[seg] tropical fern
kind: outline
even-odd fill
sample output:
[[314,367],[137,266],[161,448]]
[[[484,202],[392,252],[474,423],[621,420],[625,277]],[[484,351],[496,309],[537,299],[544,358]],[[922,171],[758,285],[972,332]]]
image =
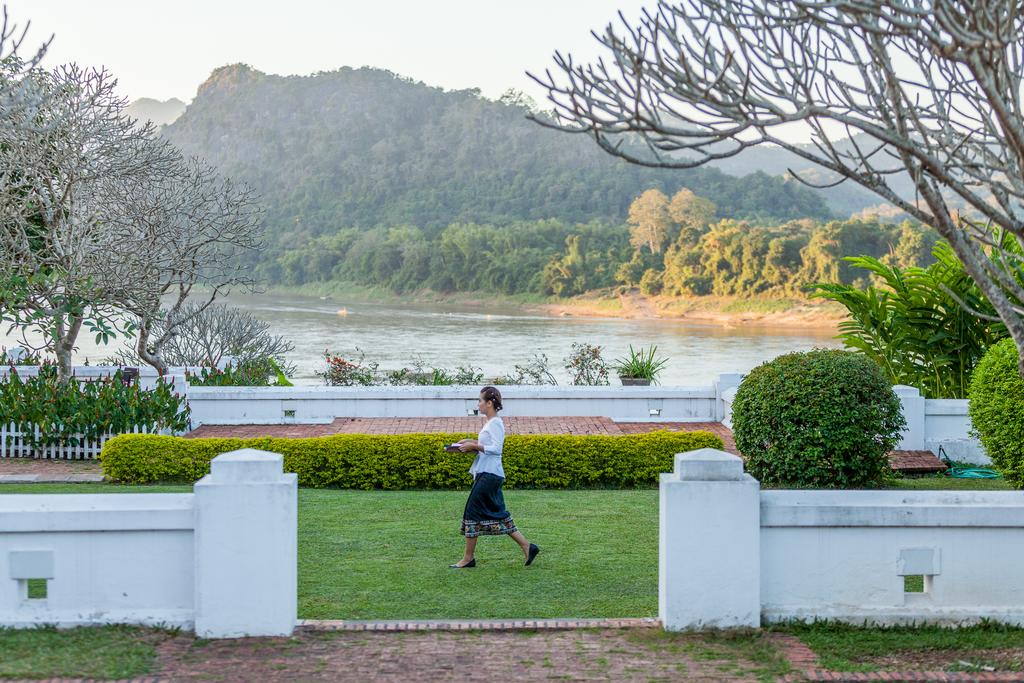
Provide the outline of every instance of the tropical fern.
[[937,262],[926,268],[889,266],[875,258],[863,256],[843,259],[853,266],[870,272],[872,284],[865,290],[846,285],[822,283],[814,286],[816,297],[834,300],[844,305],[850,318],[839,325],[839,337],[846,347],[863,353],[877,362],[893,383],[917,387],[927,398],[962,398],[966,396],[971,372],[988,347],[1008,335],[1003,325],[985,320],[968,311],[958,300],[974,311],[994,315],[995,311],[965,271],[947,243],[940,243],[932,250]]

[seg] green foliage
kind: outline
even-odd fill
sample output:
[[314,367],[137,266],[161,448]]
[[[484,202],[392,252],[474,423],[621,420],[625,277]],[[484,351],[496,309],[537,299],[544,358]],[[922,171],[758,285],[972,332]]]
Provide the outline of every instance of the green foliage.
[[293,386],[286,376],[281,366],[274,358],[267,357],[244,360],[236,365],[231,363],[223,370],[216,368],[202,368],[199,375],[187,374],[188,383],[193,386]]
[[629,199],[652,187],[672,193],[682,184],[717,203],[725,217],[765,216],[777,219],[830,215],[819,194],[785,179],[758,174],[737,178],[709,169],[685,171],[648,168],[616,161],[579,136],[565,136],[525,119],[530,110],[515,100],[491,101],[475,90],[446,91],[372,68],[346,68],[305,77],[266,75],[241,64],[215,70],[184,114],[162,132],[186,153],[203,156],[228,176],[251,184],[267,200],[266,230],[272,242],[262,263],[267,269],[289,247],[337,232],[340,216],[355,229],[411,223],[431,233],[454,221],[500,225],[553,218],[572,223],[596,220],[625,220]]
[[565,367],[571,378],[571,384],[590,386],[609,384],[609,366],[602,356],[603,347],[592,345],[588,343],[581,343],[573,342],[572,351],[569,357],[565,359]]
[[[459,488],[467,484],[474,453],[445,453],[443,446],[468,435],[460,434],[361,435],[347,434],[313,438],[197,439],[148,435],[123,435],[106,443],[100,458],[106,478],[126,483],[193,482],[209,472],[210,461],[219,454],[242,448],[255,448],[283,454],[285,471],[298,473],[300,486],[398,490]],[[654,432],[635,436],[511,435],[505,441],[503,461],[508,487],[540,488],[627,487],[656,485],[659,473],[672,470],[674,453],[709,447],[722,448],[721,439],[707,432]]]
[[969,390],[969,413],[972,425],[994,466],[1015,488],[1024,488],[1024,382],[1018,369],[1019,355],[1012,339],[1005,339],[990,348],[974,371]]
[[869,273],[877,284],[863,290],[855,286],[823,283],[815,285],[816,296],[839,302],[847,308],[850,318],[840,324],[840,337],[847,347],[862,353],[880,365],[891,383],[917,387],[926,398],[964,398],[975,366],[989,347],[1008,335],[1004,325],[987,321],[966,310],[959,302],[964,302],[972,309],[994,317],[995,311],[962,266],[950,247],[944,242],[934,246],[933,252],[936,262],[926,268],[891,266],[869,256],[845,258],[846,262]]
[[22,356],[16,361],[14,360],[6,347],[0,347],[0,365],[36,366],[43,364],[43,357],[35,352],[30,351]]
[[557,381],[550,371],[550,361],[544,353],[535,353],[530,360],[523,364],[516,364],[512,373],[494,379],[494,384],[509,385],[556,385]]
[[[54,365],[43,365],[37,377],[23,378],[14,371],[0,385],[0,423],[16,425],[33,448],[61,444],[76,446],[83,441],[94,441],[107,434],[128,432],[137,427],[146,427],[153,431],[167,429],[179,432],[187,430],[190,414],[185,399],[174,392],[171,384],[159,379],[154,390],[143,390],[137,380],[126,384],[119,370],[113,377],[87,382],[79,382],[73,378],[61,382]],[[38,427],[38,437],[33,431]]]
[[877,486],[890,471],[887,455],[896,445],[905,422],[899,401],[878,365],[862,355],[841,350],[815,350],[808,352],[783,355],[752,370],[739,387],[733,404],[732,423],[737,446],[746,459],[747,470],[767,487],[796,486],[849,488]]
[[417,357],[413,361],[411,368],[401,368],[397,370],[387,371],[380,379],[380,383],[393,385],[434,386],[465,385],[476,385],[483,383],[483,374],[481,370],[471,365],[467,366],[459,366],[453,371],[442,368],[428,367],[422,358]]
[[612,365],[619,377],[650,380],[655,384],[658,375],[668,363],[668,358],[656,358],[657,346],[653,345],[648,349],[641,348],[635,351],[630,344],[628,356],[615,360]]
[[639,284],[640,290],[643,294],[650,296],[655,296],[661,293],[663,289],[663,281],[661,272],[654,269],[648,269],[642,276]]

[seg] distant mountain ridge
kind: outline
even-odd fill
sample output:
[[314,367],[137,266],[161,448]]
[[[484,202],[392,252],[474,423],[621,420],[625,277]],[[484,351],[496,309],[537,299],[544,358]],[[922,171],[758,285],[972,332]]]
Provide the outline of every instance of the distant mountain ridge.
[[485,100],[477,90],[447,91],[373,68],[347,68],[305,76],[270,76],[241,63],[218,68],[199,88],[195,100],[163,133],[188,153],[204,157],[230,176],[250,183],[264,196],[271,241],[283,246],[344,228],[412,224],[431,230],[456,222],[496,223],[553,218],[571,222],[624,220],[631,199],[652,186],[673,194],[683,185],[716,202],[723,217],[761,217],[774,220],[832,215],[822,198],[798,183],[756,174],[737,179],[714,169],[679,171],[633,166],[606,154],[587,138],[547,129],[525,118],[529,111],[518,102]]
[[128,115],[141,121],[150,121],[158,127],[172,123],[184,112],[187,106],[185,102],[175,98],[164,101],[148,98],[140,98],[130,103],[127,109]]

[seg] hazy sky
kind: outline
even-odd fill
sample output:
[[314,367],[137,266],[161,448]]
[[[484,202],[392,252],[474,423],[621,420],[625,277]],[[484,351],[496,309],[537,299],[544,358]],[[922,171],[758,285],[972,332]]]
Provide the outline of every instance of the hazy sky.
[[289,0],[274,3],[263,0],[178,0],[172,3],[141,0],[2,0],[17,23],[32,22],[27,46],[34,47],[52,33],[55,37],[46,62],[50,65],[73,61],[87,66],[106,66],[119,80],[122,95],[132,99],[143,97],[192,99],[199,84],[218,66],[242,61],[270,74],[305,74],[347,66],[376,66],[447,89],[479,87],[486,96],[497,97],[511,86],[526,91],[545,109],[544,92],[525,76],[524,70],[539,71],[550,65],[552,52],[559,48],[590,59],[600,51],[589,30],[603,28],[621,10],[631,19],[655,0],[369,0],[365,1]]

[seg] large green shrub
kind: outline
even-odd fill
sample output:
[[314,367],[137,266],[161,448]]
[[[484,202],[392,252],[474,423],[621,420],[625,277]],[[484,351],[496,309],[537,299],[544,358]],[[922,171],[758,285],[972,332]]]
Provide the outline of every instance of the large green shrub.
[[[255,448],[283,454],[285,471],[298,473],[301,486],[367,489],[439,489],[464,487],[469,481],[468,469],[473,460],[474,453],[446,453],[441,447],[467,435],[459,434],[358,435],[348,434],[311,438],[196,439],[148,435],[124,435],[107,442],[100,457],[106,478],[134,484],[162,481],[193,482],[209,472],[211,460],[218,454],[242,448]],[[672,471],[674,454],[702,448],[722,448],[721,439],[707,432],[656,432],[644,434],[621,436],[518,435],[506,438],[503,459],[508,486],[533,488],[624,487],[656,485],[660,472]]]
[[1024,487],[1024,383],[1018,371],[1018,352],[1012,339],[1005,339],[990,348],[974,371],[969,390],[969,413],[973,428],[980,439],[994,465],[1008,481],[1018,488]]
[[185,398],[174,392],[172,384],[159,380],[152,391],[141,388],[137,379],[126,383],[120,371],[113,376],[92,381],[60,380],[55,365],[43,365],[37,376],[23,378],[14,371],[0,383],[0,423],[16,425],[31,446],[40,447],[62,444],[77,445],[82,441],[94,441],[107,434],[133,431],[137,426],[155,431],[166,429],[179,432],[187,429],[190,414]]
[[905,422],[900,402],[877,364],[860,354],[836,350],[815,350],[808,352],[783,355],[756,368],[745,378],[737,391],[732,412],[733,429],[737,446],[746,459],[747,470],[767,486],[862,487],[877,484],[889,470],[887,455],[896,445]]

